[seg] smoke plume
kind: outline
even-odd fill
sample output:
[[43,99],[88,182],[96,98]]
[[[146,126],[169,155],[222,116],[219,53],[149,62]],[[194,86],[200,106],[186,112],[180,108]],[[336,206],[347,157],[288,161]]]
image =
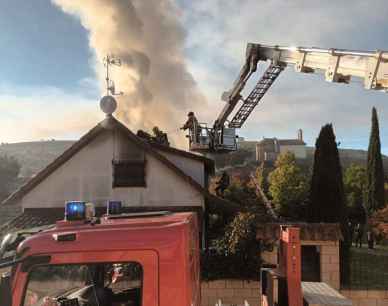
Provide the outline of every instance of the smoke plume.
[[122,67],[113,68],[112,75],[117,89],[125,93],[118,98],[118,110],[115,114],[132,129],[149,129],[156,125],[169,133],[176,145],[181,145],[184,140],[183,135],[176,132],[180,125],[185,121],[187,112],[200,110],[206,105],[205,100],[198,90],[195,81],[186,68],[183,50],[185,35],[184,31],[177,18],[178,11],[169,0],[71,0],[51,0],[65,12],[79,17],[83,26],[89,31],[89,43],[96,55],[96,70],[101,81],[101,88],[104,93],[104,72],[101,60],[108,54],[113,54],[122,60]]

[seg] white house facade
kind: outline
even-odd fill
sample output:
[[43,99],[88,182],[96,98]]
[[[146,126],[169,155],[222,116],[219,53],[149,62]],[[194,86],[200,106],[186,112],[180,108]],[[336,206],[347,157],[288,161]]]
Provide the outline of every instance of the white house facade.
[[124,208],[136,210],[189,210],[204,211],[207,192],[208,176],[214,172],[214,165],[213,161],[204,157],[180,150],[161,145],[148,143],[135,135],[116,119],[111,116],[100,123],[60,156],[2,203],[2,207],[16,207],[22,212],[37,210],[41,212],[56,208],[63,209],[66,201],[79,200],[94,203],[96,207],[104,207],[108,200],[122,201]]

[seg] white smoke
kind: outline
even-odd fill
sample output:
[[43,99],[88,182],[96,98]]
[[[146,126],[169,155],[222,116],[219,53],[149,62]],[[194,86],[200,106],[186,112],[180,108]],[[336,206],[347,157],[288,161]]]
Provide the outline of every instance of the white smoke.
[[183,51],[185,33],[177,18],[178,11],[169,0],[70,0],[51,0],[65,12],[79,17],[83,26],[89,31],[90,46],[96,53],[96,69],[101,81],[101,91],[104,92],[104,71],[102,65],[102,59],[108,54],[112,54],[121,59],[123,66],[114,69],[113,76],[117,89],[124,92],[123,96],[118,97],[118,107],[117,116],[135,131],[140,128],[149,129],[156,125],[169,133],[176,145],[182,145],[184,138],[176,131],[185,119],[188,111],[201,111],[206,105],[204,98],[197,89],[196,83],[186,67]]

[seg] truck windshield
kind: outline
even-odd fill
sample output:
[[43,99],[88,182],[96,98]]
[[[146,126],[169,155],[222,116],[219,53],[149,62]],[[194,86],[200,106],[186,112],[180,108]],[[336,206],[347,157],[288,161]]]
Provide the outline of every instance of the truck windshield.
[[77,299],[79,305],[88,305],[111,306],[109,305],[141,306],[141,293],[143,278],[143,272],[140,264],[134,262],[116,263],[64,265],[48,265],[36,266],[30,271],[23,306],[46,306],[57,305],[56,301],[65,300]]

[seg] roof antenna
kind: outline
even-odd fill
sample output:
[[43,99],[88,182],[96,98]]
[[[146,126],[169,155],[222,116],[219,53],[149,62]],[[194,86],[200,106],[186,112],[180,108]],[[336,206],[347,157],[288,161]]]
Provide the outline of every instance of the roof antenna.
[[108,117],[112,116],[113,112],[115,111],[117,107],[117,103],[114,97],[112,96],[121,95],[123,94],[123,92],[116,92],[115,86],[113,80],[111,80],[109,74],[110,70],[110,66],[114,65],[115,66],[121,66],[121,60],[113,56],[108,54],[104,59],[104,65],[106,68],[106,95],[100,99],[100,107],[101,109],[107,116]]
[[115,87],[113,80],[110,79],[109,75],[110,69],[109,71],[111,65],[117,66],[121,66],[121,60],[117,58],[114,57],[114,55],[109,55],[109,54],[102,60],[104,61],[104,65],[106,68],[106,79],[105,77],[106,83],[106,89],[107,95],[111,94],[112,96],[117,95],[121,95],[124,93],[122,92],[116,92]]

